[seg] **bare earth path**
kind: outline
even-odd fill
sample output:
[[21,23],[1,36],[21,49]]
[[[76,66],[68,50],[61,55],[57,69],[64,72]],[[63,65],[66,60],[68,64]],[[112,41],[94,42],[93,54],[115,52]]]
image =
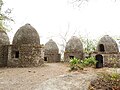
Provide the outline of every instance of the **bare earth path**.
[[88,87],[91,80],[95,79],[97,74],[95,73],[102,72],[116,72],[116,70],[120,73],[120,68],[117,69],[111,68],[104,68],[98,69],[90,68],[86,68],[82,71],[78,72],[68,72],[69,69],[68,64],[62,63],[47,63],[42,67],[24,68],[0,68],[0,90],[87,90]]
[[67,64],[59,63],[50,63],[48,64],[48,63],[44,65],[46,66],[41,67],[25,68],[0,68],[0,90],[34,90],[34,89],[36,86],[37,85],[48,79],[52,78],[56,76],[68,73],[68,66]]

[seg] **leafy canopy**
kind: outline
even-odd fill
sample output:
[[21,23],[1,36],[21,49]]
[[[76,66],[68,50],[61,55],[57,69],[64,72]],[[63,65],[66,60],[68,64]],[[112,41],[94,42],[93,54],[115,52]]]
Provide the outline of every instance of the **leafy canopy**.
[[8,27],[7,22],[9,21],[11,21],[9,22],[14,21],[10,16],[12,10],[8,8],[7,10],[3,11],[2,12],[2,8],[4,4],[3,0],[0,0],[0,30],[4,30],[4,31],[8,30]]

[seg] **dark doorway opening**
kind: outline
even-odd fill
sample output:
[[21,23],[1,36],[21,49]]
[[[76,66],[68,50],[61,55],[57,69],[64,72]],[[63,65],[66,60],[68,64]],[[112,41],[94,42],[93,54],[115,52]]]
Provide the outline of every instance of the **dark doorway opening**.
[[19,58],[19,51],[16,51],[15,54],[15,58]]
[[105,45],[101,44],[99,46],[99,51],[104,52],[105,51],[104,46]]
[[74,59],[74,56],[69,56],[70,59]]
[[97,68],[102,68],[103,66],[103,56],[99,54],[95,56],[96,60],[97,60],[96,67]]
[[47,61],[47,57],[44,57],[44,61]]

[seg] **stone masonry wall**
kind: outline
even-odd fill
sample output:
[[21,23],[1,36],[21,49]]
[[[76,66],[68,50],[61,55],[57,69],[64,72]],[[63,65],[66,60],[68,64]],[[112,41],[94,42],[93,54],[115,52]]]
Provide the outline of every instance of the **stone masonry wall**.
[[103,66],[106,67],[120,67],[120,53],[92,53],[91,56],[97,56],[95,55],[99,54],[103,56]]
[[9,55],[8,56],[8,60],[7,65],[10,67],[27,67],[38,66],[42,64],[43,64],[44,56],[43,48],[39,45],[34,45],[36,46],[32,45],[28,45],[16,46],[11,45],[10,47],[9,45],[9,50],[8,51]]
[[47,58],[47,62],[50,63],[56,62],[60,62],[61,56],[60,54],[45,54],[44,58],[45,56]]
[[74,57],[82,60],[83,58],[83,53],[81,52],[65,52],[64,55],[64,60],[65,62],[69,62],[70,60],[70,56],[74,56]]
[[19,51],[19,47],[17,47],[13,45],[9,45],[8,48],[8,57],[7,66],[10,67],[20,67],[21,65],[20,66],[20,62],[19,58],[15,58],[15,52],[18,51]]
[[40,51],[43,51],[40,49],[43,49],[39,46],[29,46],[25,45],[27,46],[21,46],[20,49],[20,58],[21,64],[23,67],[34,66],[38,66],[42,64],[43,64],[43,62],[44,56],[41,55],[44,55],[40,53],[44,53]]
[[8,49],[7,45],[0,45],[0,67],[4,67],[7,66],[8,53]]
[[120,67],[120,54],[104,54],[104,66],[107,67]]

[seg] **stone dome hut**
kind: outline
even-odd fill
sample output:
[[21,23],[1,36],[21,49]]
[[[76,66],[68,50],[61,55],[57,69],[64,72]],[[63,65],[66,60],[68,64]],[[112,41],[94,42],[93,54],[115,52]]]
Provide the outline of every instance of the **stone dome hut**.
[[105,52],[110,53],[115,52],[119,52],[118,46],[116,42],[113,38],[108,35],[106,35],[102,37],[98,43],[97,47],[97,51],[100,52]]
[[42,64],[44,59],[43,50],[43,49],[40,44],[40,40],[39,35],[35,29],[36,28],[34,28],[29,24],[25,24],[25,25],[19,28],[14,37],[13,40],[11,47],[9,47],[9,53],[11,53],[11,55],[9,55],[10,57],[8,61],[8,66],[18,66],[22,67],[20,66],[25,67],[34,66],[38,66]]
[[9,38],[6,32],[2,30],[0,30],[0,45],[9,45],[10,44],[9,39]]
[[61,58],[61,55],[59,53],[59,49],[56,43],[51,39],[45,44],[44,51],[44,61],[49,62],[47,63],[55,62],[59,62]]
[[[115,65],[120,67],[120,62],[119,58],[120,60],[120,55],[117,43],[116,42],[113,38],[108,35],[106,35],[102,37],[98,43],[97,47],[95,52],[92,53],[92,56],[95,56],[96,60],[98,61],[96,65],[97,68],[100,68],[105,66],[106,67],[113,67]],[[112,59],[117,60],[113,62],[112,60],[114,60]]]
[[67,43],[65,49],[64,56],[64,60],[65,62],[69,62],[70,59],[76,57],[74,58],[83,59],[83,45],[79,38],[78,38],[75,36],[71,37],[71,38]]
[[21,45],[25,44],[36,45],[34,44],[39,45],[40,45],[40,40],[38,32],[34,29],[36,28],[34,28],[29,24],[25,24],[24,26],[20,27],[20,30],[19,28],[15,35],[13,39],[13,40],[12,44],[15,45]]
[[7,66],[7,57],[8,59],[7,55],[8,57],[7,47],[8,46],[5,46],[10,44],[9,39],[9,38],[6,32],[2,30],[0,30],[0,67]]

